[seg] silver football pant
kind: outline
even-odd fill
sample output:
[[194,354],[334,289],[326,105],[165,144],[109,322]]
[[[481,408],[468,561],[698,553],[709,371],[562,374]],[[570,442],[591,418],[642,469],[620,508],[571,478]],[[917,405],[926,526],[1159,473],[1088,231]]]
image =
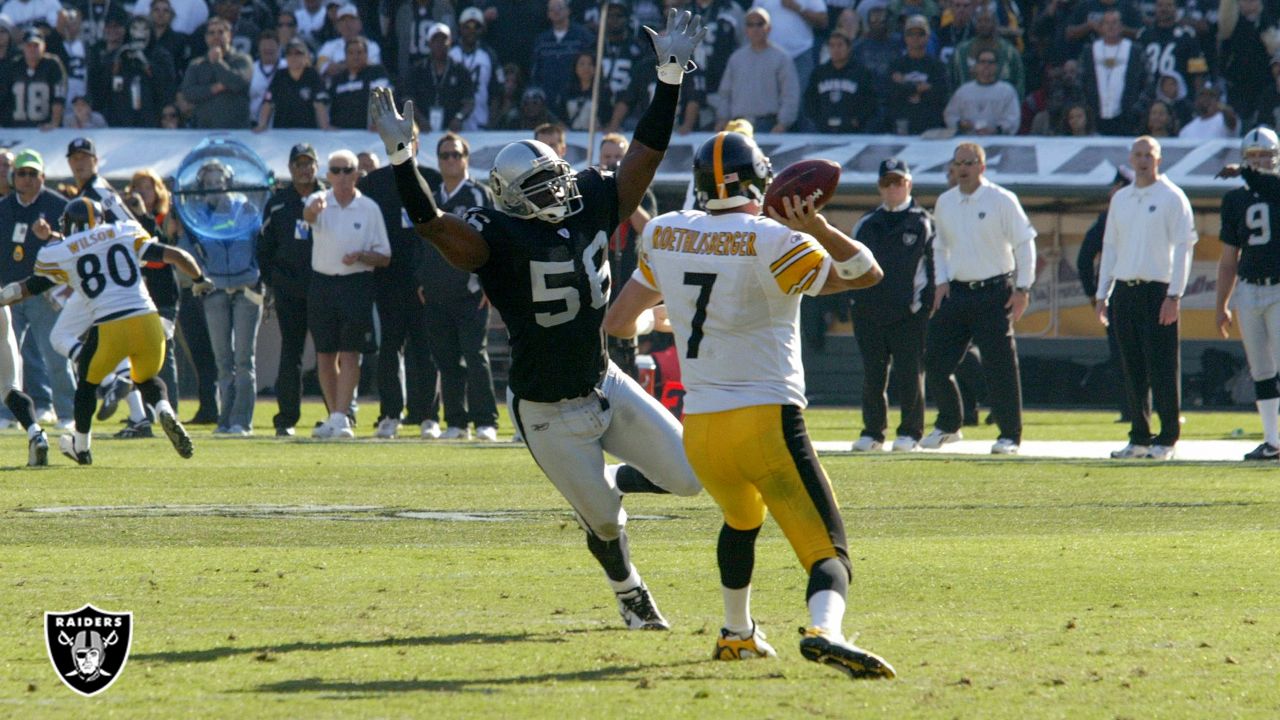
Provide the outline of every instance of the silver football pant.
[[605,451],[642,472],[654,484],[676,495],[693,496],[702,488],[687,460],[682,443],[682,428],[675,418],[655,399],[611,362],[604,378],[593,394],[547,404],[515,398],[508,389],[508,408],[537,464],[574,509],[580,524],[603,541],[617,540],[627,518],[616,484],[605,474]]
[[1251,377],[1255,381],[1262,381],[1275,377],[1280,369],[1280,285],[1263,286],[1239,281],[1233,299]]
[[3,339],[0,343],[0,401],[7,397],[11,391],[20,389],[19,380],[22,373],[22,360],[15,334],[12,327],[11,313],[8,306],[0,308],[0,335]]
[[52,346],[57,352],[75,361],[82,339],[92,326],[93,319],[91,310],[86,300],[80,292],[74,292],[67,299],[52,330],[50,340]]

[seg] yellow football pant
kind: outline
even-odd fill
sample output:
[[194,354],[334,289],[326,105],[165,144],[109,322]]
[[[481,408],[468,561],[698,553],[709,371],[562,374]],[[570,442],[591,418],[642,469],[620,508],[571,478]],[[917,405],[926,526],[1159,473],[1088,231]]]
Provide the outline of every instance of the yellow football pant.
[[807,572],[819,561],[838,556],[847,557],[845,532],[834,493],[808,438],[800,409],[793,406],[760,405],[713,413],[687,414],[684,420],[684,445],[689,461],[704,487],[722,509],[726,524],[739,531],[761,527],[767,513],[771,511]]
[[130,361],[131,377],[134,383],[142,383],[157,375],[164,362],[166,343],[164,328],[159,315],[155,312],[106,322],[94,327],[82,353],[80,360],[84,368],[85,353],[90,353],[83,377],[88,382],[98,384],[127,357]]

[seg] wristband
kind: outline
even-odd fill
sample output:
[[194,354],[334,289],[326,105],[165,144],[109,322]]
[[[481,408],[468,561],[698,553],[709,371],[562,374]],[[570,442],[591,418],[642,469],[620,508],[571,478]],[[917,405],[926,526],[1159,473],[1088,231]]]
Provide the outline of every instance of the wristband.
[[847,280],[851,280],[860,277],[871,269],[874,264],[874,259],[869,250],[862,250],[845,261],[835,262],[834,267],[839,277]]
[[657,67],[657,76],[663,83],[678,86],[682,84],[683,76],[685,72],[684,68],[675,63],[667,63]]
[[648,308],[641,312],[636,321],[636,336],[646,335],[652,333],[656,323],[656,320],[652,309]]
[[22,295],[22,286],[20,282],[12,282],[5,285],[0,290],[0,304],[8,304],[21,299]]
[[406,145],[400,147],[394,152],[389,155],[388,159],[390,164],[395,165],[411,160],[413,157],[411,146]]
[[1018,286],[1014,288],[1016,292],[1025,293],[1029,293],[1030,289],[1030,286]]

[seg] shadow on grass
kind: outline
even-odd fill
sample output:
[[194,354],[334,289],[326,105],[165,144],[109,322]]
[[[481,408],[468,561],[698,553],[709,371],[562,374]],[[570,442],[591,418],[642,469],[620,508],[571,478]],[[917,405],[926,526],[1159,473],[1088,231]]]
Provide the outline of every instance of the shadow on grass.
[[397,680],[341,681],[312,677],[260,685],[244,692],[265,693],[322,693],[338,699],[357,699],[391,693],[418,692],[493,692],[495,687],[534,685],[563,682],[627,682],[640,681],[633,673],[654,670],[662,670],[708,662],[688,660],[674,663],[615,665],[589,670],[469,679],[425,679]]
[[130,656],[130,660],[175,663],[212,662],[225,658],[250,654],[259,655],[275,655],[299,651],[316,652],[350,649],[463,645],[468,644],[545,643],[559,643],[568,641],[566,636],[595,631],[584,629],[551,633],[533,634],[527,633],[497,634],[471,633],[413,637],[391,637],[374,640],[350,640],[327,642],[298,642],[270,645],[225,646],[203,649],[139,654],[135,653]]

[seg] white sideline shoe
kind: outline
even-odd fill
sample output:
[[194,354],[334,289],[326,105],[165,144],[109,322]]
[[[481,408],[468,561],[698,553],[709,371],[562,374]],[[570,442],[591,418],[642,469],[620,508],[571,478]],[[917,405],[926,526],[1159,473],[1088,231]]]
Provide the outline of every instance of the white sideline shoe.
[[485,426],[481,426],[476,429],[476,439],[481,441],[490,442],[496,442],[498,438],[496,427],[487,425]]
[[920,447],[926,449],[938,449],[947,444],[963,439],[963,434],[960,430],[952,433],[935,428],[926,436],[920,441]]
[[375,437],[382,439],[395,439],[401,426],[401,421],[395,418],[386,417],[379,421],[377,428],[375,432]]
[[1137,445],[1129,442],[1124,448],[1110,453],[1110,457],[1114,459],[1127,459],[1148,458],[1151,449],[1149,446]]
[[1171,460],[1174,456],[1174,446],[1152,445],[1146,457],[1155,460]]
[[438,422],[433,420],[429,420],[422,423],[420,435],[421,439],[433,440],[441,437],[442,432]]
[[852,451],[857,452],[868,452],[881,450],[884,442],[876,440],[873,436],[863,435],[852,444]]
[[446,440],[471,440],[471,433],[469,428],[457,427],[450,426],[439,437],[439,439]]
[[999,438],[991,448],[991,454],[1000,455],[1016,455],[1019,451],[1019,444],[1011,439],[1007,438]]
[[919,442],[914,438],[910,436],[899,436],[894,441],[891,447],[892,452],[915,452],[919,450]]

